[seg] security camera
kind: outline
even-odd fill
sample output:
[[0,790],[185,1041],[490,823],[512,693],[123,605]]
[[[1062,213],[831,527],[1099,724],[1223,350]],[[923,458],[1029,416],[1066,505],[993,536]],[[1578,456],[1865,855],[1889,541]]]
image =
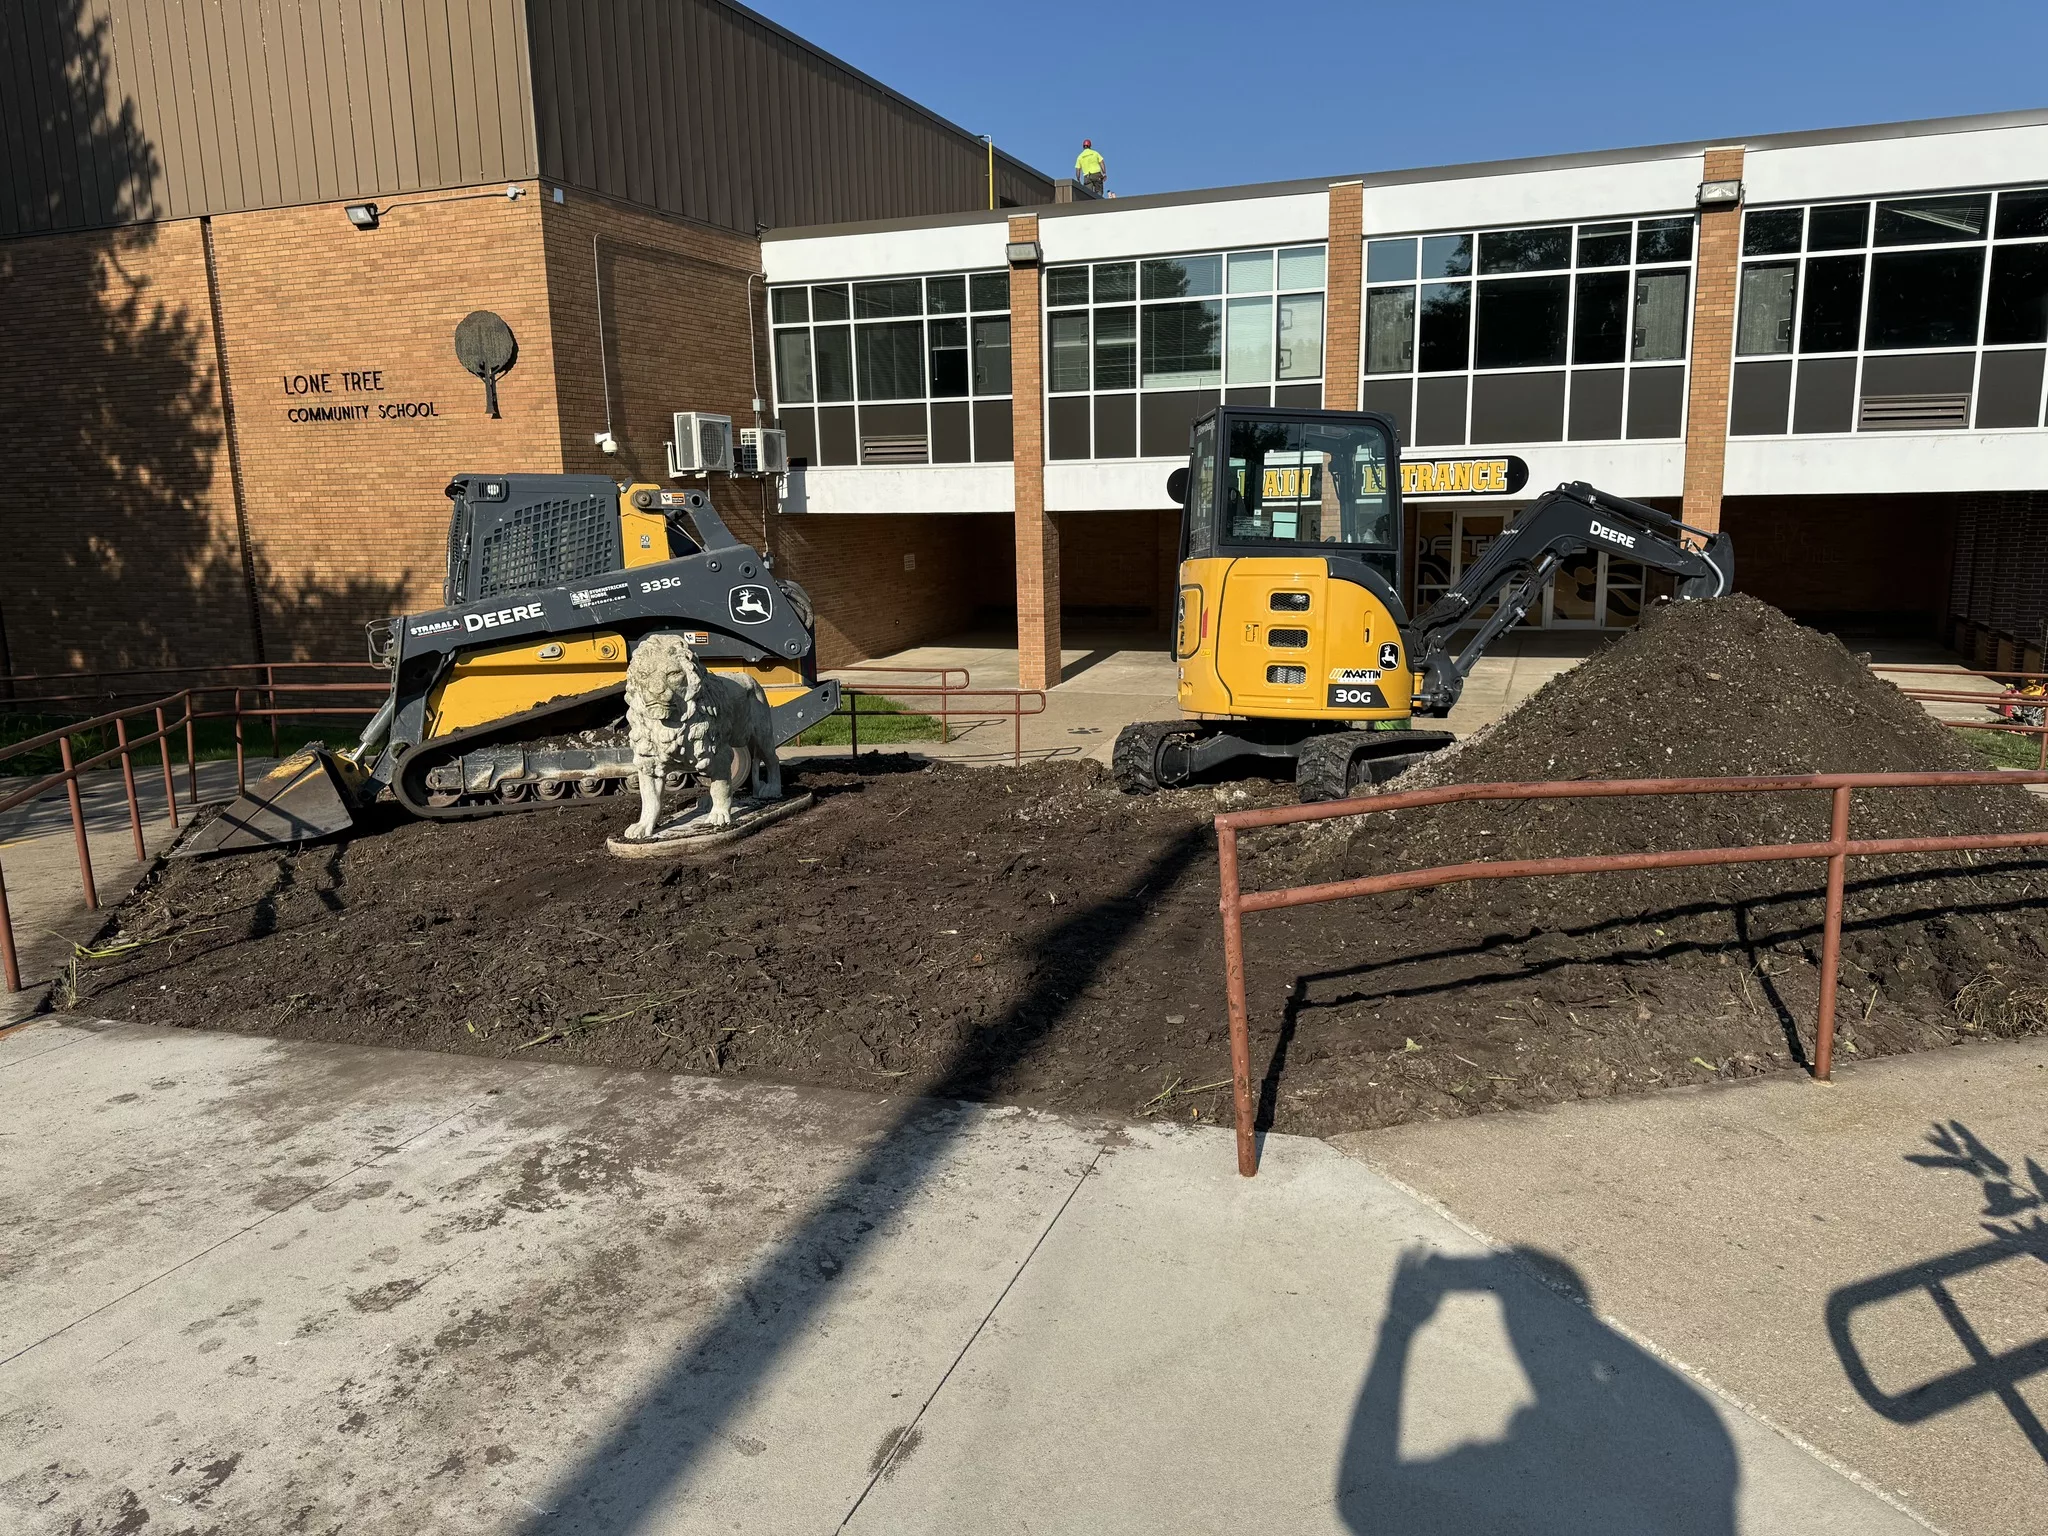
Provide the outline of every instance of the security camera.
[[615,455],[618,451],[618,444],[611,431],[607,430],[594,435],[594,441],[602,452],[608,455]]

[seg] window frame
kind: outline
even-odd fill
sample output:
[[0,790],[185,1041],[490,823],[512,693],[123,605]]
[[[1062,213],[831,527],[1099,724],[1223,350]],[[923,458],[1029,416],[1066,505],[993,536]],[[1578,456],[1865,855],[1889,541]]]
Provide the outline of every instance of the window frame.
[[[1144,397],[1212,390],[1221,403],[1234,391],[1265,390],[1265,405],[1271,406],[1276,389],[1315,387],[1319,406],[1329,364],[1329,243],[1321,239],[1167,251],[1147,251],[1048,264],[1041,286],[1041,375],[1044,406],[1049,419],[1053,401],[1087,400],[1090,426],[1087,456],[1052,459],[1050,429],[1044,442],[1048,463],[1136,463],[1145,459],[1141,427],[1131,455],[1104,455],[1097,453],[1096,428],[1100,400],[1129,397],[1142,422]],[[1147,313],[1186,304],[1211,304],[1216,310],[1217,378],[1214,384],[1147,383]],[[1231,374],[1230,325],[1234,302],[1267,300],[1268,376],[1262,381],[1233,381]],[[1320,303],[1320,368],[1310,376],[1282,377],[1283,323],[1289,302],[1308,297]],[[1085,314],[1089,341],[1086,387],[1055,387],[1052,346],[1055,320]],[[1128,311],[1131,317],[1130,339],[1116,338],[1117,346],[1128,345],[1132,381],[1127,387],[1102,385],[1102,332],[1098,317],[1104,311]],[[1147,290],[1148,267],[1171,262],[1214,262],[1218,281],[1213,290],[1175,294]],[[1321,259],[1318,286],[1281,285],[1285,255],[1312,252]],[[1238,272],[1249,270],[1259,256],[1265,257],[1266,287],[1232,287],[1233,259]],[[1065,282],[1078,280],[1089,296],[1086,302],[1052,302],[1055,273]],[[1115,288],[1103,298],[1102,271],[1127,268],[1131,271],[1128,297]]]
[[[855,411],[856,463],[825,465],[812,458],[807,467],[839,469],[902,468],[962,469],[1013,462],[1013,453],[983,458],[979,422],[983,403],[1014,402],[1014,319],[1008,303],[1008,269],[951,269],[770,284],[765,308],[769,329],[770,397],[778,423],[794,411],[811,411],[816,443],[818,410],[845,407]],[[869,399],[864,392],[862,331],[868,327],[916,325],[921,392],[913,396]],[[899,410],[907,407],[924,409],[926,459],[905,464],[860,463],[864,438],[860,413],[872,407]],[[997,318],[1011,326],[1011,386],[998,394],[979,389],[980,326]],[[934,326],[965,326],[966,393],[936,394]],[[847,400],[822,399],[817,332],[845,330],[852,389]],[[932,406],[967,407],[969,460],[933,460]],[[866,285],[916,283],[918,313],[860,316],[859,291]],[[787,338],[801,335],[810,373],[810,399],[785,399],[781,356]],[[845,317],[820,319],[817,293],[821,288],[846,295]],[[934,308],[932,282],[960,283],[962,308]],[[976,307],[976,289],[991,298],[1000,278],[1003,308]],[[789,321],[777,316],[801,306],[803,318]],[[784,296],[802,293],[800,306]]]
[[[1365,239],[1360,272],[1370,273],[1374,246],[1403,240],[1410,244],[1410,278],[1375,282],[1367,275],[1361,283],[1359,364],[1360,386],[1407,382],[1412,412],[1421,380],[1462,379],[1466,381],[1462,447],[1523,446],[1519,443],[1480,443],[1472,436],[1474,379],[1564,373],[1563,443],[1682,441],[1691,379],[1693,338],[1691,316],[1698,283],[1699,237],[1695,210],[1649,210],[1565,222],[1547,221],[1373,234]],[[1526,281],[1532,278],[1563,278],[1567,284],[1562,362],[1500,367],[1479,366],[1483,285]],[[1685,338],[1678,358],[1636,361],[1633,356],[1637,282],[1642,276],[1661,273],[1684,273],[1687,293]],[[1626,289],[1622,356],[1616,361],[1582,362],[1575,356],[1579,339],[1581,279],[1602,274],[1618,275]],[[1447,285],[1465,287],[1468,315],[1465,365],[1461,367],[1424,369],[1421,340],[1423,289]],[[1682,369],[1680,428],[1674,437],[1630,438],[1626,435],[1637,371]],[[1486,237],[1522,232],[1560,232],[1570,243],[1563,265],[1528,270],[1489,272],[1480,270]],[[1570,437],[1573,402],[1582,374],[1621,373],[1620,437],[1577,439]],[[1404,291],[1409,295],[1410,331],[1407,349],[1408,368],[1371,372],[1373,296]],[[1686,261],[1639,260],[1644,231],[1687,218],[1695,220]],[[1466,254],[1463,275],[1431,275],[1424,242],[1460,242]],[[1622,261],[1585,260],[1619,237],[1627,244]],[[1428,452],[1439,445],[1421,445],[1415,451]]]
[[[1989,354],[2043,349],[2048,341],[1995,342],[1988,340],[1993,282],[2000,252],[2033,245],[2048,251],[2048,233],[2001,236],[1998,229],[2006,198],[2048,195],[2048,177],[2028,182],[1826,198],[1745,207],[1742,247],[1747,247],[1748,217],[1793,208],[1803,211],[1801,248],[1791,253],[1738,257],[1737,294],[1743,293],[1746,273],[1751,266],[1791,263],[1796,266],[1793,343],[1787,353],[1736,355],[1736,364],[1785,359],[1797,370],[1809,359],[1851,362],[1851,401],[1861,402],[1868,363],[1873,359],[1929,355],[1972,356],[1969,422],[1963,426],[1924,428],[1935,432],[2009,433],[2041,430],[2044,402],[2037,402],[2034,425],[2006,427],[1976,425]],[[1974,341],[1963,343],[1875,347],[1871,346],[1875,264],[1880,256],[1981,252]],[[1987,200],[1984,234],[1973,238],[1928,240],[1916,243],[1879,243],[1877,210],[1882,204],[1979,196]],[[1857,260],[1861,272],[1853,347],[1808,350],[1807,325],[1813,263]],[[1814,244],[1815,212],[1861,205],[1863,211],[1861,244]],[[1745,437],[1821,438],[1855,436],[1881,428],[1865,428],[1856,409],[1846,432],[1794,432],[1791,412],[1781,433],[1744,433]],[[1737,334],[1743,319],[1738,308]]]

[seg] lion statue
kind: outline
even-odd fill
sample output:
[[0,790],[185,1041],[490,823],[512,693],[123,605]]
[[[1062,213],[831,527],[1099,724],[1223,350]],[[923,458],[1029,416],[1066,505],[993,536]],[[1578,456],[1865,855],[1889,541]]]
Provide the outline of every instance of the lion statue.
[[625,681],[627,723],[640,789],[641,816],[625,837],[643,841],[653,836],[665,784],[671,776],[689,775],[709,792],[710,808],[702,824],[718,830],[732,826],[734,794],[779,801],[783,792],[770,708],[761,686],[752,678],[734,678],[710,672],[698,662],[684,634],[663,630],[645,636],[633,650]]

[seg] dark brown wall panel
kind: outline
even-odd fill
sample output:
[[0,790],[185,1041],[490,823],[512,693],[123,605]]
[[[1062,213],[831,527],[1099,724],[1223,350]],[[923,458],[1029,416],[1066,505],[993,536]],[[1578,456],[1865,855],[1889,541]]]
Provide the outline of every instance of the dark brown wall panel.
[[[787,227],[971,210],[987,204],[987,153],[981,141],[741,7],[714,0],[528,0],[540,175],[628,202],[753,236],[759,227]],[[1050,180],[997,153],[997,198],[1022,205],[1051,201]]]
[[525,0],[0,0],[0,236],[16,235],[526,179],[536,175]]

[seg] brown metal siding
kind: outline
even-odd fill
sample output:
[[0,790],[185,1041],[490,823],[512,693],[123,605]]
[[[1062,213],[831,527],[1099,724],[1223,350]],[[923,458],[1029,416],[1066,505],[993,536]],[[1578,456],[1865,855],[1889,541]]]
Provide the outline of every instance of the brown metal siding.
[[[540,174],[548,179],[752,236],[760,226],[783,227],[969,210],[987,206],[987,159],[980,141],[741,7],[715,0],[528,0]],[[997,195],[1016,205],[1051,201],[1050,181],[999,152],[996,157]]]
[[0,0],[0,236],[525,179],[536,174],[523,0]]

